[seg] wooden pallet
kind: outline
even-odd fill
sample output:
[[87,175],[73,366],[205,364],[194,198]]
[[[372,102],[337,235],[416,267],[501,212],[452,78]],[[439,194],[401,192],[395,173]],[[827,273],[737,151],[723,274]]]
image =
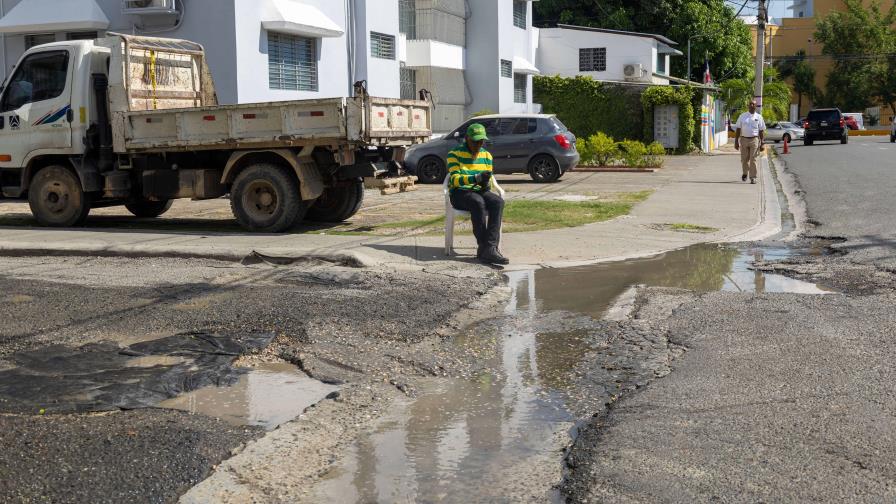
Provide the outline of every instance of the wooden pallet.
[[364,182],[365,188],[374,189],[379,189],[382,195],[397,194],[395,193],[414,191],[419,188],[416,186],[417,176],[404,176],[382,179],[378,179],[371,177],[365,177]]

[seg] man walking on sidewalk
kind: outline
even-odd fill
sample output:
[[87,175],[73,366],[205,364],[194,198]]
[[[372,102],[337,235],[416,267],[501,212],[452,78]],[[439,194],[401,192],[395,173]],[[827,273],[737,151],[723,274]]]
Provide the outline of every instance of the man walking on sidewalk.
[[463,143],[448,153],[447,160],[451,204],[454,208],[470,212],[473,229],[478,245],[477,257],[482,263],[504,265],[510,261],[502,256],[498,250],[504,203],[503,197],[490,191],[492,176],[492,155],[482,147],[487,137],[485,127],[477,122],[469,126]]
[[735,149],[740,151],[742,167],[742,181],[746,181],[749,175],[751,185],[755,183],[757,175],[757,159],[763,144],[766,126],[762,115],[756,112],[756,102],[751,100],[748,107],[749,111],[741,114],[736,123]]

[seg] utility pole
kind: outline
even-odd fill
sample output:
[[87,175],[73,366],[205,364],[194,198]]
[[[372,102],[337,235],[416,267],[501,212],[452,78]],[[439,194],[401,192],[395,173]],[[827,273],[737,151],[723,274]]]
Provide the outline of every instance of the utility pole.
[[762,104],[764,73],[765,45],[765,31],[767,20],[767,12],[765,0],[758,0],[759,5],[757,16],[757,39],[755,63],[754,99],[757,105],[757,111],[761,113],[763,102]]

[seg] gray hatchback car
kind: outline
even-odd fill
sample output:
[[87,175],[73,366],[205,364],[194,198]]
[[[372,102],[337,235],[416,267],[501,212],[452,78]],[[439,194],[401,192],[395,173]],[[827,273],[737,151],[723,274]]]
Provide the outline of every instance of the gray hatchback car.
[[463,140],[469,124],[479,123],[485,126],[489,139],[484,146],[493,156],[493,171],[497,174],[528,173],[536,182],[552,182],[557,180],[567,171],[578,163],[580,156],[575,147],[576,138],[555,116],[542,114],[501,114],[476,117],[467,121],[446,136],[409,148],[405,158],[405,169],[410,173],[417,176],[421,183],[441,183],[446,175],[446,155]]

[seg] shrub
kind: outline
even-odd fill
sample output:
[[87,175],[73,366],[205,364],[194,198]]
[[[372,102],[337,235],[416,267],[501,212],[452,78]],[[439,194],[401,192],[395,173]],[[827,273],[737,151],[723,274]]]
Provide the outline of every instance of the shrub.
[[580,155],[580,164],[585,165],[593,165],[595,162],[595,153],[591,145],[590,139],[579,137],[576,140],[576,148]]
[[626,86],[596,81],[588,76],[579,76],[572,78],[556,76],[535,76],[533,80],[533,100],[542,105],[544,113],[555,114],[576,136],[587,138],[601,131],[616,138],[641,138],[644,130],[644,114],[639,112],[641,108],[640,97],[641,89],[636,86]]
[[663,165],[666,151],[663,145],[656,141],[654,141],[646,147],[646,155],[644,163],[644,166],[649,167],[654,167],[658,168]]
[[593,153],[593,160],[599,166],[608,166],[616,162],[619,157],[619,148],[613,138],[599,131],[596,135],[592,135],[588,140],[589,147]]
[[625,140],[619,143],[620,154],[624,165],[628,167],[639,167],[644,166],[645,158],[647,153],[647,149],[643,143],[639,141],[629,140]]

